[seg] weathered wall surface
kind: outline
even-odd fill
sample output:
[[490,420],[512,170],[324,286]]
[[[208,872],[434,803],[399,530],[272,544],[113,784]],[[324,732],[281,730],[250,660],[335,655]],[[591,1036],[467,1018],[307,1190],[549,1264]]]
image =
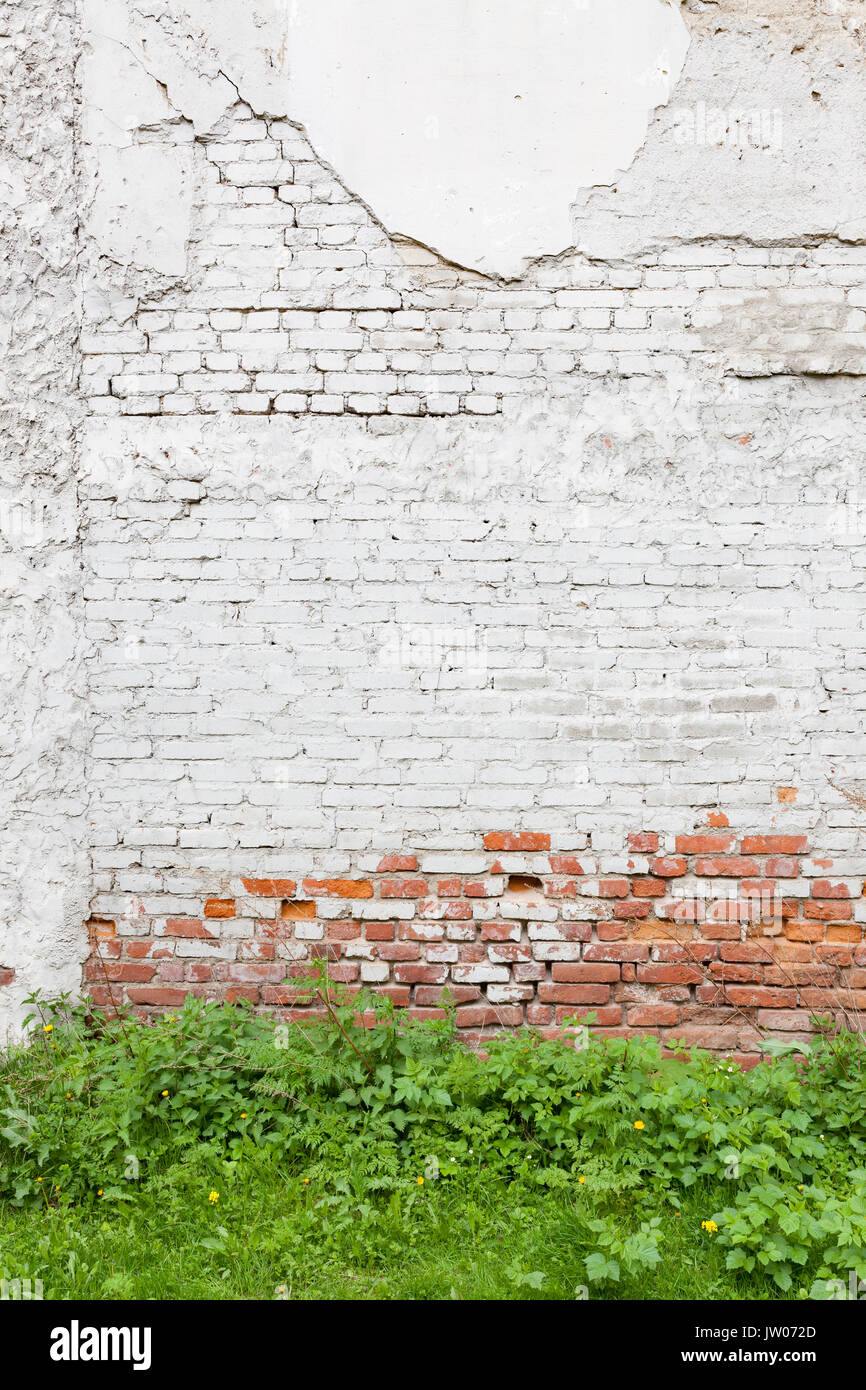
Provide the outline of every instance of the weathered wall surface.
[[77,989],[86,943],[81,925],[88,898],[88,840],[86,818],[84,682],[81,651],[81,590],[76,489],[74,387],[77,374],[76,238],[77,210],[70,191],[74,184],[74,67],[78,41],[76,7],[72,0],[0,4],[0,355],[0,885],[0,1039],[23,1011],[22,999],[37,986],[53,993]]
[[[574,161],[573,197],[547,238],[524,209],[540,204],[530,173],[514,194],[536,239],[510,241],[489,191],[479,211],[465,207],[476,150],[461,156],[454,116],[385,87],[395,108],[379,161],[363,145],[382,113],[357,111],[355,138],[328,136],[340,58],[304,27],[305,5],[85,1],[79,165],[82,226],[82,395],[90,411],[80,464],[89,711],[90,908],[99,949],[86,969],[102,999],[173,1007],[186,989],[291,1009],[310,953],[326,953],[345,980],[392,989],[402,1005],[431,1008],[444,984],[458,991],[466,1029],[522,1019],[549,1027],[597,1005],[599,1026],[689,1032],[720,1047],[754,1048],[756,1024],[783,1034],[808,1029],[808,1010],[863,990],[865,512],[861,456],[866,378],[866,70],[860,0],[691,1],[672,10],[645,0],[671,39],[628,51],[614,76],[636,132],[619,172],[579,187],[586,160],[602,159],[604,140]],[[506,132],[518,155],[533,138],[553,162],[546,188],[568,183],[561,129],[545,143],[546,106],[533,104]],[[506,29],[471,101],[495,110],[510,79]],[[355,46],[351,90],[377,90],[376,47]],[[441,171],[454,164],[454,243],[440,241]],[[547,29],[539,25],[532,70],[551,72],[551,110],[567,65],[546,62]],[[602,24],[594,4],[558,4],[564,27]],[[410,14],[400,39],[411,52],[421,29]],[[482,33],[484,3],[462,5]],[[417,138],[417,182],[405,186]]]

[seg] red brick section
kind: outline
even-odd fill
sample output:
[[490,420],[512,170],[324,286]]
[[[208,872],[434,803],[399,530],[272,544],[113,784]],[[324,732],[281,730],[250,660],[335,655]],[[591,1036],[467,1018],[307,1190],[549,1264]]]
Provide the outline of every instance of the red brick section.
[[[215,999],[243,999],[281,1019],[307,1020],[318,1012],[303,988],[311,960],[327,959],[332,978],[355,989],[367,984],[420,1018],[440,1017],[446,990],[456,1007],[457,1025],[473,1043],[495,1030],[529,1024],[552,1036],[574,1018],[604,1036],[656,1035],[668,1049],[683,1041],[754,1062],[761,1036],[808,1038],[816,1013],[840,1020],[866,1012],[866,906],[863,877],[833,876],[832,858],[812,858],[806,834],[736,834],[719,812],[710,831],[673,836],[641,828],[625,838],[622,855],[552,846],[551,834],[499,829],[483,836],[483,855],[460,853],[394,852],[371,860],[377,867],[337,878],[306,877],[303,865],[289,877],[235,879],[215,872],[196,912],[185,897],[181,914],[166,891],[165,913],[125,920],[90,919],[93,952],[85,968],[86,987],[102,1007],[126,1006],[143,1015],[178,1007],[188,993]],[[11,982],[11,972],[0,966],[0,985]]]

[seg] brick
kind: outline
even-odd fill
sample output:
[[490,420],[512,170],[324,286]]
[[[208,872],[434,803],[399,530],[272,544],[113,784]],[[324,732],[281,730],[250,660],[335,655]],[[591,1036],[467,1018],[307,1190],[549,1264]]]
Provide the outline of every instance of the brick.
[[235,917],[236,913],[236,908],[234,900],[224,900],[212,898],[205,901],[204,914],[205,918],[209,918],[226,919]]
[[719,876],[741,878],[757,877],[760,871],[758,865],[755,860],[740,856],[731,856],[723,858],[700,858],[696,860],[695,871],[699,877],[714,877]]
[[681,876],[687,872],[687,864],[684,857],[661,857],[653,860],[651,866],[653,876],[667,878]]
[[484,849],[507,852],[535,852],[550,850],[550,835],[545,833],[529,832],[491,832],[484,835]]
[[676,836],[675,843],[676,853],[682,855],[710,855],[725,854],[732,849],[736,842],[734,835],[701,833],[697,834]]
[[257,879],[243,878],[242,882],[246,893],[255,896],[282,897],[292,897],[296,890],[296,883],[290,880],[278,879],[274,880],[266,879]]
[[311,897],[326,896],[353,899],[365,899],[373,896],[373,886],[371,882],[362,880],[330,879],[320,880],[306,879],[302,881],[302,891]]
[[796,855],[808,851],[808,837],[804,835],[755,835],[744,837],[741,843],[741,850],[744,855]]

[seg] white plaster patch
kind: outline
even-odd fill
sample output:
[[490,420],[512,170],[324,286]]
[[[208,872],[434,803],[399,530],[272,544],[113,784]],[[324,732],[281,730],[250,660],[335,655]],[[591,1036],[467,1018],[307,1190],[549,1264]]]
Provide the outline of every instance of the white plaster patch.
[[153,269],[167,275],[183,275],[187,268],[186,249],[192,206],[192,158],[188,149],[159,146],[118,147],[108,146],[100,150],[99,173],[91,216],[91,231],[100,249],[120,263]]
[[540,7],[517,0],[441,0],[436,6],[407,6],[399,0],[358,5],[356,0],[297,0],[289,33],[289,116],[303,122],[316,149],[390,230],[428,245],[458,264],[510,278],[521,274],[529,260],[566,249],[575,241],[570,210],[580,189],[613,182],[618,171],[628,168],[645,137],[650,111],[666,101],[682,67],[689,36],[678,10],[658,0],[557,0]]

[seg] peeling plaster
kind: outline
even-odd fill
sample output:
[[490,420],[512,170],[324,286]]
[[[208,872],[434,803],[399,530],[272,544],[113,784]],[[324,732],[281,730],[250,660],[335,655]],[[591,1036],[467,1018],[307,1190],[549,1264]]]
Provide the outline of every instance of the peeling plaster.
[[[190,219],[187,175],[165,151],[142,158],[107,152],[106,146],[128,145],[130,132],[164,116],[167,103],[201,135],[211,129],[238,94],[257,112],[282,115],[306,129],[317,153],[390,232],[430,247],[447,260],[492,275],[515,278],[538,256],[560,253],[574,243],[571,208],[580,190],[610,182],[630,165],[645,136],[652,111],[667,100],[683,64],[690,39],[677,8],[666,0],[609,0],[603,5],[557,0],[538,10],[519,0],[444,0],[434,8],[408,7],[395,0],[360,6],[353,0],[274,0],[242,12],[227,0],[189,0],[186,5],[86,0],[85,13],[91,51],[84,73],[95,144],[102,145],[93,230],[101,250],[120,261],[175,272]],[[173,206],[170,225],[152,225],[154,199],[164,178]]]
[[359,7],[354,0],[299,0],[289,38],[289,114],[303,122],[315,147],[388,228],[433,248],[451,262],[509,279],[520,275],[530,260],[568,248],[574,241],[570,209],[579,189],[609,183],[631,163],[646,134],[650,111],[666,101],[684,62],[689,35],[676,9],[655,0],[613,0],[588,6],[569,0],[530,8],[521,0],[441,0],[438,5],[408,7],[396,0]]

